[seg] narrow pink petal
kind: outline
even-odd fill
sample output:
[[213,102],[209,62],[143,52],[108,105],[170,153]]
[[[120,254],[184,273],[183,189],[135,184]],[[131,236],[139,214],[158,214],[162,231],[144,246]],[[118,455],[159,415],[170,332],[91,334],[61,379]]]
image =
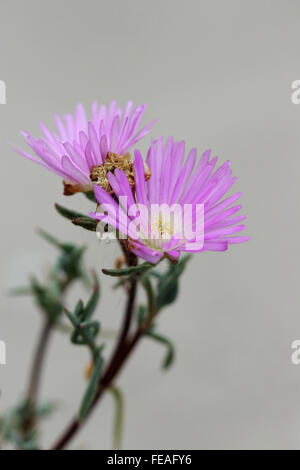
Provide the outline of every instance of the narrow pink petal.
[[95,160],[91,150],[91,143],[89,140],[88,142],[85,149],[85,154],[86,160],[90,170],[91,170],[92,167],[96,165]]
[[28,159],[29,159],[38,164],[50,170],[52,170],[52,168],[51,168],[42,161],[35,157],[31,155],[25,151],[21,148],[17,146],[12,148],[15,150],[14,151]]
[[46,138],[48,144],[55,152],[59,151],[59,147],[53,135],[45,125],[41,122],[40,123],[40,127],[44,134]]
[[66,151],[72,162],[73,162],[85,175],[88,170],[88,168],[84,158],[78,153],[76,151],[72,145],[68,142],[66,142],[63,144]]
[[90,181],[88,177],[80,170],[70,158],[68,155],[64,155],[62,158],[61,162],[63,169],[65,172],[67,174],[74,180],[80,183],[86,183],[84,184],[90,183]]
[[77,106],[76,111],[76,137],[78,136],[80,131],[88,132],[87,131],[87,119],[85,110],[82,104],[79,103]]
[[139,257],[150,263],[155,264],[163,257],[163,253],[156,251],[152,250],[146,246],[144,245],[137,245],[137,249],[132,248],[131,251]]
[[131,140],[127,141],[126,143],[122,145],[123,152],[126,152],[129,148],[133,146],[146,135],[150,132],[151,128],[157,123],[157,119],[152,121],[141,129],[138,133],[133,136]]
[[231,244],[237,244],[246,242],[250,240],[251,238],[247,236],[238,236],[236,237],[224,237],[224,240]]
[[214,238],[218,238],[245,230],[245,225],[238,225],[236,226],[223,228],[221,229],[210,231],[206,233],[205,234],[205,240],[210,240]]
[[228,248],[228,242],[226,241],[206,241],[204,244],[203,251],[207,250],[210,251],[226,251]]
[[232,178],[231,178],[227,181],[212,195],[210,197],[206,204],[208,209],[209,208],[212,207],[215,203],[221,199],[229,190],[234,183],[235,183],[237,179],[238,178],[234,177]]
[[150,147],[150,151],[148,161],[148,165],[150,169],[151,173],[151,176],[147,183],[148,187],[148,191],[149,201],[151,204],[155,202],[158,193],[157,178],[156,167],[157,169],[156,160],[157,156],[156,155],[156,149],[154,141],[152,139]]
[[[163,154],[158,157],[162,159],[162,165],[161,170],[163,178],[161,182],[160,195],[160,203],[167,203],[168,199],[170,181],[171,167],[172,150],[173,144],[173,137],[169,136],[166,142]],[[149,163],[148,164],[151,170]]]
[[75,136],[75,126],[73,116],[70,114],[66,114],[64,117],[66,121],[67,131],[67,141],[68,139],[71,143],[72,142]]
[[68,139],[66,130],[64,125],[59,115],[55,114],[54,118],[55,118],[56,125],[58,129],[60,136],[61,140],[65,141],[66,140]]
[[208,213],[205,214],[205,223],[207,227],[211,226],[213,224],[220,222],[221,220],[225,220],[226,218],[231,216],[240,210],[242,206],[241,205],[237,205],[230,208],[220,212],[213,216],[208,216]]
[[107,174],[107,178],[111,187],[118,199],[123,195],[121,192],[121,190],[118,182],[115,175],[111,172],[110,172],[108,173]]
[[206,218],[209,217],[209,218],[220,212],[228,207],[241,197],[242,193],[240,192],[237,193],[232,195],[227,198],[208,210],[205,214]]
[[83,131],[82,130],[79,134],[79,139],[80,145],[84,151],[84,149],[85,149],[88,142],[88,138],[85,132]]
[[116,168],[115,172],[114,172],[120,187],[121,193],[123,195],[127,197],[128,201],[128,205],[135,205],[135,201],[133,197],[132,190],[128,180],[124,172]]
[[108,151],[108,145],[106,135],[102,135],[101,139],[100,140],[100,144],[101,162],[100,162],[102,165],[107,155]]
[[205,231],[214,230],[227,227],[227,226],[231,226],[239,223],[246,219],[246,215],[238,215],[240,216],[232,217],[228,218],[224,220],[222,220],[209,226],[210,227],[205,226]]
[[134,160],[135,182],[135,186],[136,196],[137,202],[142,204],[146,206],[148,206],[148,202],[146,193],[145,174],[144,168],[144,164],[140,151],[136,150],[134,152]]
[[102,158],[100,150],[96,132],[94,127],[92,123],[90,121],[88,124],[88,134],[91,144],[91,153],[93,154],[93,158],[95,162],[95,165],[103,163],[102,162]]
[[118,204],[113,198],[113,197],[104,190],[101,186],[95,185],[94,186],[94,191],[97,201],[101,204],[105,203],[106,204],[111,204],[117,211],[119,206]]
[[110,136],[110,150],[114,152],[116,152],[116,145],[120,129],[120,116],[118,115],[116,115],[114,119],[111,127]]
[[126,139],[126,134],[129,120],[128,115],[124,120],[121,127],[118,140],[116,144],[116,153],[121,154],[121,155],[126,153],[127,151],[123,144]]

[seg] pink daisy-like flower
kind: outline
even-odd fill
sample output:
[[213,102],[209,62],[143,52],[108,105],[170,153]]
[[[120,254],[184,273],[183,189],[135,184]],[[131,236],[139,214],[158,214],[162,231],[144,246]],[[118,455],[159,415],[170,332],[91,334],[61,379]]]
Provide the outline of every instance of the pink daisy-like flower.
[[[26,132],[22,132],[31,148],[37,156],[34,156],[20,148],[16,149],[18,153],[52,171],[63,178],[65,185],[65,194],[72,194],[79,191],[90,191],[94,185],[91,181],[91,171],[103,165],[109,152],[117,157],[126,155],[135,144],[149,132],[155,121],[150,123],[141,129],[138,129],[146,108],[144,104],[132,110],[133,102],[128,102],[123,113],[122,109],[117,106],[116,102],[112,101],[108,109],[105,105],[98,106],[97,101],[92,104],[92,119],[88,122],[84,108],[80,103],[77,107],[74,115],[68,114],[64,116],[64,121],[58,115],[54,115],[58,132],[51,132],[42,122],[40,126],[44,135],[38,139]],[[97,170],[95,175],[93,181],[97,180]]]
[[[177,260],[181,252],[223,251],[227,250],[229,245],[248,241],[248,237],[234,235],[246,228],[240,223],[245,219],[245,215],[235,215],[242,207],[235,202],[240,198],[241,192],[223,198],[236,180],[230,168],[230,162],[226,162],[216,170],[217,157],[210,159],[210,151],[206,151],[196,165],[197,150],[192,148],[185,160],[185,141],[175,142],[169,137],[164,146],[162,137],[151,143],[146,160],[151,172],[151,178],[145,182],[144,163],[140,152],[135,149],[134,156],[135,188],[134,192],[124,172],[117,169],[112,173],[108,173],[107,177],[117,199],[112,197],[99,186],[93,187],[102,212],[90,213],[91,216],[116,228],[126,241],[128,249],[140,257],[152,263],[156,263],[165,255]],[[165,217],[164,211],[177,206],[171,218]],[[182,222],[184,222],[186,230],[182,230]]]

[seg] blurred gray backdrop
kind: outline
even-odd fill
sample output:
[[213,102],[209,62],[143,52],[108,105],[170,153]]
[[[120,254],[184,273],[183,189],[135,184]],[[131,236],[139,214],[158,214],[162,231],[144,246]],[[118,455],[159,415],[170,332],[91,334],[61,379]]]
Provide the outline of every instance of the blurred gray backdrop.
[[[300,107],[291,103],[291,82],[300,78],[299,29],[300,2],[296,0],[222,1],[128,0],[124,1],[74,0],[0,0],[0,78],[7,84],[7,105],[0,105],[1,195],[1,290],[0,337],[7,345],[7,366],[0,366],[0,413],[9,408],[24,391],[33,350],[42,318],[30,298],[7,298],[7,288],[24,284],[31,273],[45,273],[56,252],[36,235],[36,227],[43,227],[63,239],[89,244],[87,265],[98,269],[111,266],[118,252],[118,246],[99,244],[93,234],[72,226],[55,212],[53,202],[86,211],[90,205],[80,194],[68,199],[63,197],[60,178],[15,154],[9,146],[10,142],[25,146],[19,132],[20,128],[40,136],[39,120],[53,128],[53,114],[73,111],[79,101],[89,108],[94,99],[107,104],[113,97],[123,106],[129,98],[136,104],[149,103],[145,120],[160,119],[151,134],[185,138],[188,147],[198,147],[200,152],[208,148],[223,161],[229,159],[238,178],[235,189],[243,192],[243,209],[247,216],[248,233],[252,238],[250,243],[233,247],[226,253],[208,253],[196,255],[184,277],[178,302],[159,318],[160,330],[173,338],[177,346],[177,362],[167,374],[159,370],[164,350],[147,339],[142,343],[118,380],[126,395],[126,412],[124,448],[233,449],[300,448],[300,368],[291,364],[291,341],[300,338],[299,245]],[[71,346],[64,335],[57,333],[53,338],[44,374],[41,394],[44,399],[58,399],[59,409],[43,427],[43,446],[50,446],[77,408],[85,386],[84,368],[89,358],[84,350]],[[113,402],[108,394],[72,444],[71,448],[106,449],[111,447]],[[104,328],[114,328],[119,324],[124,298],[122,292],[111,294],[111,281],[102,278],[102,300],[97,314]],[[88,293],[76,289],[68,301],[71,307],[80,295],[86,300]],[[150,142],[148,136],[139,147],[144,151]]]

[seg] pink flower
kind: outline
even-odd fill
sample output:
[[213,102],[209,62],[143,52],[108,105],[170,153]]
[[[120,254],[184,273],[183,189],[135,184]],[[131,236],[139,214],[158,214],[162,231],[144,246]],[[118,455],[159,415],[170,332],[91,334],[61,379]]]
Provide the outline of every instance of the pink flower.
[[79,104],[76,109],[75,115],[68,114],[64,116],[64,120],[57,115],[55,117],[57,132],[51,132],[42,122],[40,126],[44,135],[38,139],[26,132],[22,132],[36,157],[19,148],[16,149],[18,153],[52,171],[62,177],[65,183],[65,194],[71,194],[75,192],[91,190],[93,185],[90,178],[90,173],[93,168],[103,164],[109,152],[122,156],[128,153],[135,144],[150,131],[154,121],[139,130],[139,126],[146,108],[145,104],[132,110],[132,102],[128,102],[124,111],[117,107],[116,101],[112,101],[108,109],[105,105],[98,106],[97,101],[92,104],[92,119],[88,122],[83,106]]
[[[144,164],[141,154],[137,149],[134,154],[135,192],[131,187],[124,173],[118,169],[107,175],[110,184],[114,191],[117,201],[99,186],[94,186],[94,192],[103,211],[89,214],[93,217],[115,227],[127,240],[127,248],[138,256],[152,263],[156,263],[165,255],[177,260],[181,252],[223,251],[227,250],[229,245],[247,241],[249,237],[235,235],[244,230],[245,226],[240,223],[245,219],[245,215],[235,215],[242,207],[236,203],[242,193],[237,193],[223,198],[235,181],[228,160],[216,170],[217,157],[210,159],[210,151],[205,151],[196,166],[197,149],[190,150],[185,161],[185,141],[175,142],[169,137],[164,146],[162,137],[151,143],[146,161],[151,172],[151,178],[145,182]],[[173,214],[173,220],[164,217],[165,208],[170,208],[175,204],[179,210]],[[187,239],[186,231],[181,230],[184,211],[186,207],[190,208],[184,221],[190,235]]]

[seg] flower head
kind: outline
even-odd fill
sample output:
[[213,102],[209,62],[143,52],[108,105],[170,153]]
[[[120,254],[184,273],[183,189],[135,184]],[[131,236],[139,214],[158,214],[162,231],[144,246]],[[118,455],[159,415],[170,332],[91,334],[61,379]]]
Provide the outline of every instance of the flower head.
[[[54,172],[63,178],[65,186],[65,194],[72,194],[79,191],[86,191],[91,190],[94,184],[107,185],[106,173],[115,168],[121,168],[126,172],[130,158],[128,153],[135,144],[149,132],[154,122],[150,123],[139,130],[139,126],[146,108],[145,104],[132,110],[132,102],[128,102],[123,112],[117,105],[114,100],[107,109],[105,105],[98,106],[97,102],[93,102],[91,121],[87,119],[85,111],[81,103],[77,106],[75,115],[68,114],[64,116],[64,120],[55,114],[57,132],[51,132],[42,122],[40,126],[44,136],[38,139],[25,132],[21,132],[36,156],[30,154],[20,148],[16,149],[20,154]],[[112,164],[117,161],[116,166]]]
[[152,176],[146,181],[144,173],[144,164],[141,154],[137,149],[134,153],[134,165],[135,185],[133,189],[124,173],[118,169],[108,174],[108,180],[118,200],[112,197],[99,186],[95,186],[94,191],[101,208],[101,212],[92,213],[91,216],[116,228],[126,241],[128,249],[140,257],[152,263],[157,263],[164,255],[177,260],[181,252],[193,252],[209,250],[216,251],[225,251],[229,244],[240,243],[249,239],[244,236],[235,236],[235,234],[244,230],[245,226],[239,223],[245,219],[245,215],[235,215],[242,207],[236,203],[242,193],[237,193],[223,198],[235,181],[230,168],[230,162],[226,162],[216,170],[217,157],[210,159],[210,151],[205,151],[196,166],[197,150],[192,148],[185,159],[185,141],[175,142],[170,136],[164,145],[161,137],[151,143],[146,160]]

